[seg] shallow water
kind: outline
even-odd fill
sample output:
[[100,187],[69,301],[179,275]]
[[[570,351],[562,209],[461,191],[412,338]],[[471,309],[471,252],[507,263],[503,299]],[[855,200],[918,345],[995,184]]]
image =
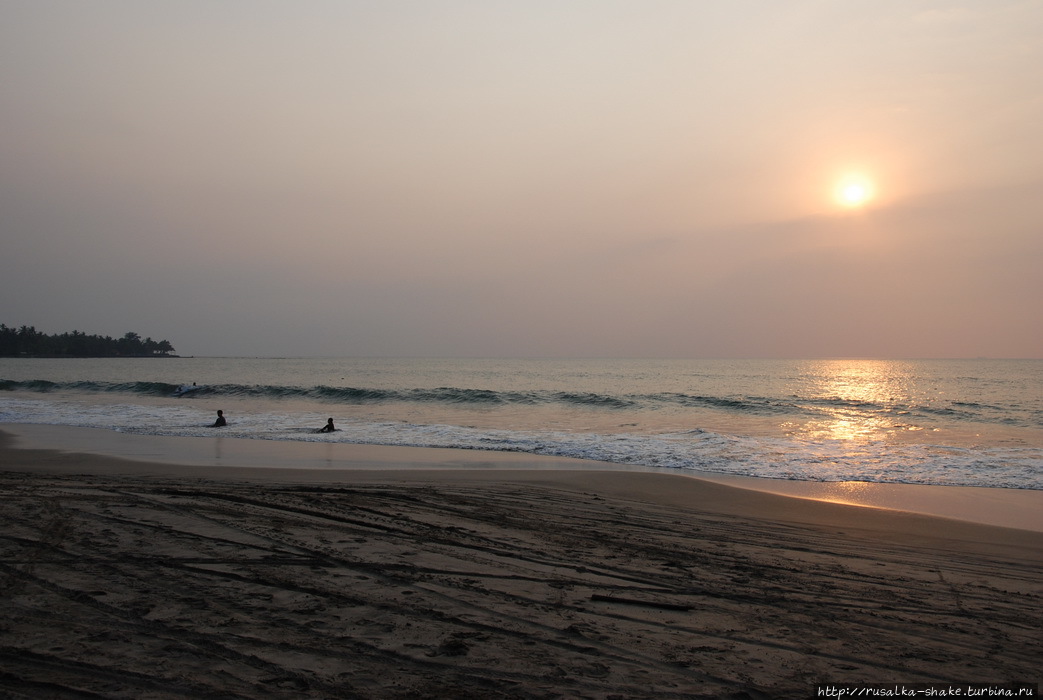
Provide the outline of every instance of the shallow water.
[[[909,361],[457,360],[439,359],[160,358],[154,359],[3,359],[0,368],[0,422],[98,427],[143,435],[207,436],[217,408],[230,418],[224,435],[254,439],[359,443],[513,451],[682,470],[809,481],[859,481],[1043,489],[1043,361],[987,360]],[[341,430],[332,434],[314,434],[331,415]],[[195,382],[198,389],[176,398],[177,387]]]

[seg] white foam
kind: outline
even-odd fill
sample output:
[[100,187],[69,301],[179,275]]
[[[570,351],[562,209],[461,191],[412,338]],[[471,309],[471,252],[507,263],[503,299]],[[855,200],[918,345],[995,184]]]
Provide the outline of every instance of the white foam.
[[803,481],[855,481],[1032,489],[1043,489],[1043,449],[1028,447],[961,448],[918,444],[908,445],[838,440],[813,441],[772,437],[733,436],[698,430],[654,435],[537,430],[516,431],[384,421],[342,420],[336,433],[319,435],[313,431],[325,424],[327,414],[317,412],[237,411],[226,428],[211,428],[215,414],[190,404],[145,405],[138,403],[101,403],[62,399],[43,400],[12,398],[0,401],[0,422],[101,428],[144,435],[202,437],[219,434],[237,438],[495,450],[567,457],[629,465]]

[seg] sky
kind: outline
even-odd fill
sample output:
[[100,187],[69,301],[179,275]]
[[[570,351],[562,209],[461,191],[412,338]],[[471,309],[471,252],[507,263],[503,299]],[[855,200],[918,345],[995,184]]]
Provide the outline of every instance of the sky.
[[732,0],[718,3],[664,0],[177,0],[0,0],[0,322],[50,333],[71,331],[168,339],[181,355],[278,356],[817,358],[1043,357],[1043,41],[1041,0]]

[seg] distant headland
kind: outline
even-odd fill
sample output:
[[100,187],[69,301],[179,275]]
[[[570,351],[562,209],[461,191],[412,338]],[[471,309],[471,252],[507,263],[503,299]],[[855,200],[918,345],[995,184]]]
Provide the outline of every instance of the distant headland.
[[76,330],[59,334],[51,335],[37,331],[35,327],[23,325],[17,330],[0,323],[0,357],[41,357],[52,358],[75,357],[176,357],[172,344],[166,340],[155,341],[151,337],[142,339],[138,333],[130,332],[117,339],[108,336],[90,335]]

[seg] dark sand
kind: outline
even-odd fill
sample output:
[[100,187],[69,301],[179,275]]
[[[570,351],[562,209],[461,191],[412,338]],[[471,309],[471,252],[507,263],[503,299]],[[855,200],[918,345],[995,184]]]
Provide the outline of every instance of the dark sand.
[[[596,470],[460,469],[278,470],[155,465],[90,454],[14,449],[6,439],[0,449],[0,545],[0,695],[17,698],[712,698],[809,697],[821,682],[1039,682],[1043,643],[1043,533],[874,509],[789,498],[671,475]],[[430,451],[432,462],[445,461],[445,451]]]

